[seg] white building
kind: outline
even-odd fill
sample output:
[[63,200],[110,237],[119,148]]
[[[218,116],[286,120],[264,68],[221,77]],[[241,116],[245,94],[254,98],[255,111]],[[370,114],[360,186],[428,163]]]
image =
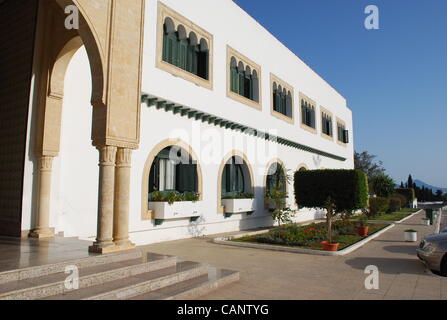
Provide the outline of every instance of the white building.
[[[142,95],[139,149],[133,152],[129,197],[129,232],[132,243],[143,244],[273,225],[265,200],[267,177],[271,164],[280,163],[292,174],[298,169],[353,168],[353,136],[352,113],[348,107],[345,98],[231,0],[191,0],[187,1],[165,0],[146,0],[142,65]],[[91,144],[92,108],[90,103],[91,75],[87,53],[83,46],[72,58],[66,74],[60,152],[54,160],[50,201],[50,226],[65,235],[94,240],[96,233],[98,202],[98,153]],[[31,230],[34,224],[33,193],[36,183],[31,158],[28,153],[25,164],[22,216],[22,230]],[[171,206],[148,200],[169,194],[169,190],[198,192],[198,202],[176,202]],[[306,210],[297,211],[295,221],[313,220],[319,212]],[[173,145],[179,146],[184,161],[180,163],[167,159]],[[292,182],[287,188],[289,204],[295,208]],[[246,198],[253,194],[255,200],[235,201],[221,198],[233,197]],[[36,112],[29,112],[29,122],[33,123]],[[237,160],[235,166],[227,165],[232,158]],[[32,143],[31,130],[28,134],[28,144]]]

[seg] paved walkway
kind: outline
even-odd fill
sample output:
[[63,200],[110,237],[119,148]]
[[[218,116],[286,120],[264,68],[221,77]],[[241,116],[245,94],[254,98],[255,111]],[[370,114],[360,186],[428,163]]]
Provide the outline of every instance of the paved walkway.
[[[192,239],[168,242],[146,246],[147,250],[158,253],[174,255],[182,259],[210,263],[217,267],[241,271],[241,280],[238,282],[201,298],[204,299],[365,299],[447,299],[447,279],[429,274],[414,252],[418,244],[403,242],[403,233],[407,228],[416,229],[421,237],[433,232],[433,227],[422,226],[420,220],[425,215],[421,213],[398,225],[361,248],[344,257],[319,256],[226,246],[212,243],[210,237]],[[366,290],[364,284],[366,276],[363,269],[370,265],[376,265],[380,271],[379,290]]]

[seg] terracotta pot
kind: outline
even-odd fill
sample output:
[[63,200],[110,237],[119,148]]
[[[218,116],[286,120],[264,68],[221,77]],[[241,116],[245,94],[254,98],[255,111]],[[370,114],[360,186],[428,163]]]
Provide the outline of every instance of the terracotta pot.
[[339,243],[330,243],[327,241],[322,241],[321,243],[323,246],[323,250],[326,251],[338,251]]
[[369,226],[357,226],[357,232],[359,236],[366,237],[368,234],[369,230]]

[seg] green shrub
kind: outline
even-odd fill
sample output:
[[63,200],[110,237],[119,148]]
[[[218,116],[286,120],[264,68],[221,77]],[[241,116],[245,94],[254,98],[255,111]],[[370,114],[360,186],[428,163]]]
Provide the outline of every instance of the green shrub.
[[294,189],[296,202],[301,206],[312,208],[325,208],[325,203],[329,197],[336,207],[335,210],[338,213],[360,209],[367,207],[368,196],[367,192],[368,188],[367,179],[366,175],[360,170],[308,170],[306,171],[296,171],[294,178]]
[[222,199],[254,199],[254,194],[252,193],[234,193],[232,194],[228,194],[222,197]]
[[177,191],[171,190],[169,191],[156,191],[149,194],[149,201],[152,202],[167,202],[171,205],[176,202],[181,202],[188,201],[195,202],[199,200],[200,196],[200,194],[195,192],[189,192],[181,193]]
[[402,207],[402,202],[400,197],[399,197],[394,196],[389,199],[389,207],[387,211],[389,213],[391,213],[399,211]]
[[395,190],[397,194],[399,194],[403,195],[406,199],[406,201],[404,205],[407,206],[411,203],[412,203],[415,198],[415,193],[413,188],[399,188]]
[[369,201],[369,206],[368,217],[374,217],[380,214],[386,213],[389,207],[389,200],[388,198],[380,197],[376,197],[374,198],[370,198]]
[[334,216],[340,213],[348,211],[349,212],[367,207],[368,199],[368,186],[366,174],[359,170],[309,170],[305,171],[297,171],[294,176],[294,190],[296,203],[300,206],[311,208],[322,208],[326,209],[327,230],[327,241],[332,242],[332,220]]
[[372,189],[369,193],[374,193],[376,196],[381,197],[388,197],[392,194],[394,193],[395,183],[391,177],[385,174],[381,174],[375,176],[370,179],[370,185]]

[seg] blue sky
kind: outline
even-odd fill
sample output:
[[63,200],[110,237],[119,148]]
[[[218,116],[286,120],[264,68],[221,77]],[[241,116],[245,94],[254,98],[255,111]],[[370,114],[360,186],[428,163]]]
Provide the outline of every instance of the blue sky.
[[[355,146],[356,151],[367,151],[378,156],[391,176],[398,182],[407,179],[409,172],[415,178],[440,187],[447,187],[447,0],[309,0],[234,0],[239,5],[332,85],[347,99],[354,116]],[[380,13],[380,30],[365,30],[365,7],[371,4],[378,6]]]

